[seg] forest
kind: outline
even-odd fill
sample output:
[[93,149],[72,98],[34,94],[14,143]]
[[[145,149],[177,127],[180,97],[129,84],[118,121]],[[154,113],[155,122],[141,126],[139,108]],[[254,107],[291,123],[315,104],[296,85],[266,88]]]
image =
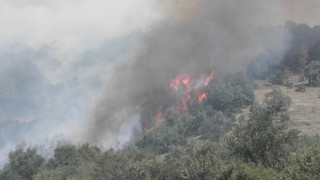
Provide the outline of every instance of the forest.
[[[263,63],[259,63],[259,59],[251,64],[245,72],[224,75],[223,77],[213,79],[201,90],[206,93],[202,98],[192,90],[186,102],[188,106],[188,111],[173,108],[161,114],[161,118],[141,122],[141,129],[136,130],[132,138],[124,147],[105,149],[91,143],[81,144],[66,143],[55,147],[53,157],[47,159],[39,154],[36,147],[30,147],[23,143],[8,154],[8,162],[0,172],[0,179],[7,180],[73,180],[77,179],[90,180],[97,180],[114,179],[118,180],[185,179],[237,179],[242,180],[265,179],[320,179],[320,139],[319,135],[309,136],[303,134],[300,128],[292,125],[289,110],[293,100],[297,97],[287,95],[282,88],[292,89],[300,93],[308,93],[308,89],[318,89],[320,98],[320,60],[320,26],[309,27],[305,24],[297,24],[293,22],[288,22],[283,26],[294,34],[292,46],[286,53],[281,62],[272,65],[265,71]],[[272,90],[264,95],[262,103],[256,101],[255,92],[259,85],[257,81],[262,81],[268,84]],[[300,77],[299,84],[294,84],[288,80],[293,76]],[[182,83],[178,88],[187,89],[186,85]],[[244,109],[248,110],[247,114],[243,115]]]

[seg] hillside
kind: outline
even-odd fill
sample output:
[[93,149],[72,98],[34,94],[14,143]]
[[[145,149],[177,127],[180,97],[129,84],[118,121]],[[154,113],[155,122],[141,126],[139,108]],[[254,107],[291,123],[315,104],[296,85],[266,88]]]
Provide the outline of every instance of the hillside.
[[[255,101],[260,104],[263,103],[265,94],[271,92],[273,88],[280,88],[283,93],[291,97],[292,102],[289,108],[289,113],[290,119],[289,123],[290,127],[300,129],[303,135],[314,136],[319,134],[320,123],[319,119],[320,115],[320,87],[306,87],[306,92],[297,92],[295,87],[290,88],[282,85],[277,85],[271,84],[265,80],[256,80],[255,83],[257,87],[254,92],[255,96]],[[290,77],[289,80],[294,86],[305,82],[298,81],[300,76],[296,75]],[[249,106],[248,108],[243,109],[241,113],[237,114],[237,118],[243,115],[248,118],[249,112]]]
[[[258,85],[258,88],[254,90],[255,98],[256,102],[261,103],[263,102],[264,96],[267,93],[272,91],[272,88],[280,88],[283,93],[291,97],[292,102],[289,108],[290,124],[291,127],[300,129],[303,132],[301,133],[309,136],[313,136],[319,134],[320,123],[319,119],[320,115],[320,87],[306,87],[306,92],[297,92],[294,86],[299,84],[306,83],[305,81],[303,82],[299,81],[300,75],[296,75],[289,77],[289,82],[293,83],[293,87],[289,88],[285,86],[281,85],[271,85],[268,81],[262,80],[258,80],[254,82]],[[248,107],[241,114],[248,116]]]

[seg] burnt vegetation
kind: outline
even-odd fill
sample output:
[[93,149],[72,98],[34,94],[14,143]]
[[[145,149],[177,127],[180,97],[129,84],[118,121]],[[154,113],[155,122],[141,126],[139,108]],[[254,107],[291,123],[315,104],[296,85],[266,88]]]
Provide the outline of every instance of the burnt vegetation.
[[[297,87],[297,91],[304,93],[306,88],[320,85],[320,27],[316,26],[312,28],[303,24],[288,22],[285,27],[294,33],[293,45],[284,58],[283,63],[272,66],[268,71],[264,71],[258,64],[252,64],[246,73],[230,75],[222,80],[212,80],[205,89],[206,97],[198,101],[198,95],[190,91],[190,98],[187,103],[189,112],[172,109],[161,113],[161,120],[156,119],[147,125],[142,124],[142,128],[124,148],[104,150],[99,147],[86,144],[77,146],[70,144],[62,145],[55,148],[53,158],[45,159],[38,154],[36,149],[19,146],[8,155],[8,162],[0,172],[0,179],[9,180],[15,180],[78,179],[94,180],[105,179],[128,179],[132,180],[153,179],[320,179],[320,137],[300,137],[300,131],[289,126],[290,119],[288,113],[292,97],[288,97],[278,89],[266,94],[263,104],[255,103],[253,74],[258,79],[266,79],[272,84],[283,85],[292,88],[287,82],[288,77],[295,75],[300,75],[305,77]],[[245,108],[250,108],[249,117],[236,116]],[[306,38],[304,33],[311,33],[315,35],[311,42]]]

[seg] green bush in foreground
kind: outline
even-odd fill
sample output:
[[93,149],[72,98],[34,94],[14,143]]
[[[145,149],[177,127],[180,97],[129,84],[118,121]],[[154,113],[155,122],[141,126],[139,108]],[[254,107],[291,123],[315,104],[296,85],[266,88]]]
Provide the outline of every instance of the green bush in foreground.
[[252,107],[249,120],[248,120],[241,124],[233,130],[233,134],[227,140],[228,148],[232,154],[241,159],[245,162],[252,162],[256,164],[262,164],[263,166],[272,168],[276,167],[281,166],[283,162],[290,152],[288,147],[292,143],[298,138],[299,131],[295,129],[288,129],[287,124],[280,121],[279,114],[282,104],[277,105],[264,107],[256,106]]

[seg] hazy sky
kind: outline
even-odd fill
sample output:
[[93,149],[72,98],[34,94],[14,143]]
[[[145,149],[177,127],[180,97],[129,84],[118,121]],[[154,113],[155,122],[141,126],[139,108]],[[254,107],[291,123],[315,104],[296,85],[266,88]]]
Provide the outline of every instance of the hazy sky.
[[151,0],[116,0],[53,0],[31,0],[27,1],[19,0],[0,0],[0,21],[3,25],[0,31],[0,43],[22,43],[36,49],[44,45],[55,45],[67,49],[74,49],[74,43],[78,43],[82,41],[91,41],[117,37],[130,32],[138,30],[145,30],[148,24],[160,15],[155,12],[154,5]]

